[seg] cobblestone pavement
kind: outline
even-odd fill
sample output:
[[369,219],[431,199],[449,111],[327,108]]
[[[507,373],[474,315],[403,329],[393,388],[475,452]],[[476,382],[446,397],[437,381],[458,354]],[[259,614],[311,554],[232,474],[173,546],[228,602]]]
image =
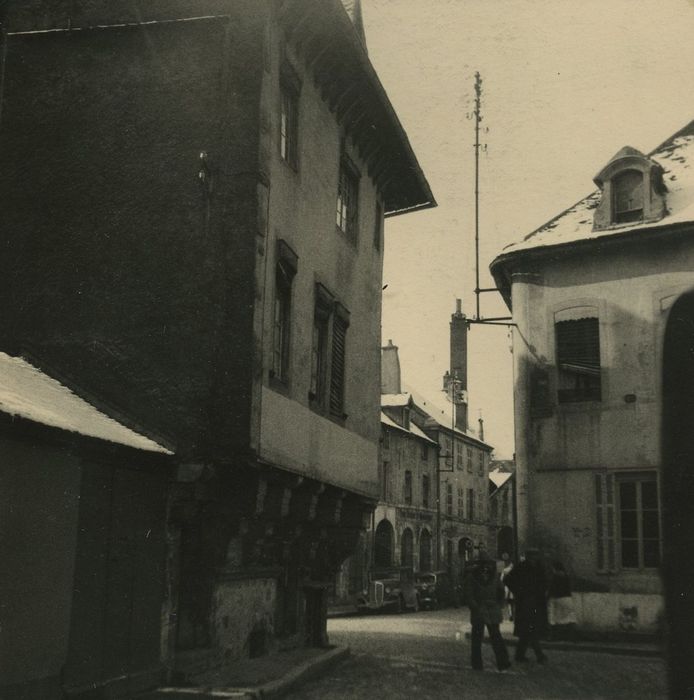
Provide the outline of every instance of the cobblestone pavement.
[[469,642],[464,638],[468,628],[466,611],[450,610],[408,615],[337,619],[329,621],[330,642],[334,644],[351,646],[351,658],[326,672],[322,677],[307,683],[288,697],[293,699],[332,700],[351,698],[435,699],[458,698],[492,698],[496,700],[540,699],[551,700],[567,698],[589,700],[642,698],[648,700],[666,699],[665,662],[661,659],[577,651],[552,650],[548,665],[540,665],[532,660],[525,664],[515,664],[510,673],[499,674],[494,667],[492,649],[485,643],[483,650],[485,668],[483,672],[473,671],[469,665]]

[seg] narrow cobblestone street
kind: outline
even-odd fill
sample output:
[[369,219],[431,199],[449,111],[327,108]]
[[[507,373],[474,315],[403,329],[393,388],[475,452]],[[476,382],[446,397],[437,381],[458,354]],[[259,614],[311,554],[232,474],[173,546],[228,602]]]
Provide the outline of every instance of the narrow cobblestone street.
[[435,700],[446,698],[545,699],[575,698],[584,700],[650,698],[667,698],[665,664],[662,658],[597,652],[548,650],[549,663],[541,666],[532,659],[523,665],[515,664],[509,672],[501,674],[495,670],[491,648],[485,643],[483,651],[485,671],[475,672],[469,666],[469,641],[464,637],[469,628],[466,610],[445,610],[398,616],[391,615],[334,619],[329,622],[330,643],[352,647],[352,656],[317,679],[305,685],[288,697],[327,700],[349,698],[425,698]]

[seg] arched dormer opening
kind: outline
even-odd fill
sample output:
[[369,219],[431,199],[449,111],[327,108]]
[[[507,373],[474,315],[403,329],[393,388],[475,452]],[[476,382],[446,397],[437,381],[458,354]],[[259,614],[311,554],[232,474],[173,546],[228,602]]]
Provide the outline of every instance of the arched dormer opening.
[[601,201],[595,211],[593,230],[601,230],[640,222],[649,223],[660,220],[667,213],[665,197],[667,189],[663,180],[663,170],[661,166],[637,150],[627,146],[620,150],[595,177],[594,181],[602,191]]

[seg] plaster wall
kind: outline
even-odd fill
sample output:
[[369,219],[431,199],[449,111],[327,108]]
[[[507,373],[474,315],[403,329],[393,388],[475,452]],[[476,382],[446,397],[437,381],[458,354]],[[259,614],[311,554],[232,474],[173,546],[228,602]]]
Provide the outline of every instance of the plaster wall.
[[378,462],[378,445],[346,429],[327,418],[267,387],[262,388],[262,410],[259,454],[263,458],[286,469],[369,496],[374,496],[378,493],[377,473],[374,467]]
[[[625,247],[595,245],[590,251],[538,259],[524,269],[519,265],[512,279],[513,316],[518,326],[514,333],[516,446],[520,545],[539,544],[570,561],[573,573],[613,590],[656,592],[661,586],[655,571],[620,572],[606,579],[596,573],[596,512],[593,473],[602,470],[659,470],[661,405],[660,393],[662,341],[669,308],[679,295],[693,286],[694,250],[679,239],[666,243],[632,243]],[[557,377],[554,326],[557,314],[583,307],[593,307],[599,319],[602,400],[560,404],[557,400]],[[538,375],[547,383],[547,400],[540,405],[534,402]]]
[[[259,320],[256,324],[256,344],[262,352],[262,367],[257,367],[256,388],[261,398],[262,432],[284,433],[282,422],[272,423],[285,410],[302,416],[303,426],[329,426],[319,415],[312,420],[308,417],[315,288],[318,281],[350,312],[346,343],[345,420],[333,423],[330,434],[344,433],[339,441],[354,452],[353,460],[362,462],[357,479],[343,471],[337,455],[325,450],[317,457],[328,480],[372,494],[377,479],[380,396],[380,341],[382,246],[374,245],[378,193],[350,139],[345,138],[345,150],[360,172],[358,200],[358,233],[356,243],[348,239],[336,226],[336,201],[343,132],[300,59],[295,56],[290,45],[286,47],[286,58],[300,79],[298,137],[298,166],[294,170],[280,156],[279,138],[281,42],[277,25],[271,24],[271,52],[263,82],[260,123],[261,127],[260,168],[269,174],[270,188],[267,197],[265,239],[262,244],[266,257],[258,270]],[[284,387],[271,384],[269,378],[272,356],[276,248],[278,239],[283,239],[298,256],[297,272],[292,284],[292,296],[289,380]],[[266,449],[277,442],[277,434],[267,434],[258,439],[261,457],[270,457]],[[358,446],[369,442],[370,450]]]
[[578,623],[584,628],[602,631],[615,631],[654,634],[662,632],[663,600],[660,595],[644,594],[586,593],[572,594]]

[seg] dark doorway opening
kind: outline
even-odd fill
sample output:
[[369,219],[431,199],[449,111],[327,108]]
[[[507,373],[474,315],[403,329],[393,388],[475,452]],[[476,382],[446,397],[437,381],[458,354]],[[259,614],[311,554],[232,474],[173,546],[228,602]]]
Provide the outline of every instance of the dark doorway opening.
[[375,536],[375,542],[374,563],[376,568],[387,568],[392,566],[393,562],[393,549],[394,531],[392,526],[389,521],[384,519],[377,525]]

